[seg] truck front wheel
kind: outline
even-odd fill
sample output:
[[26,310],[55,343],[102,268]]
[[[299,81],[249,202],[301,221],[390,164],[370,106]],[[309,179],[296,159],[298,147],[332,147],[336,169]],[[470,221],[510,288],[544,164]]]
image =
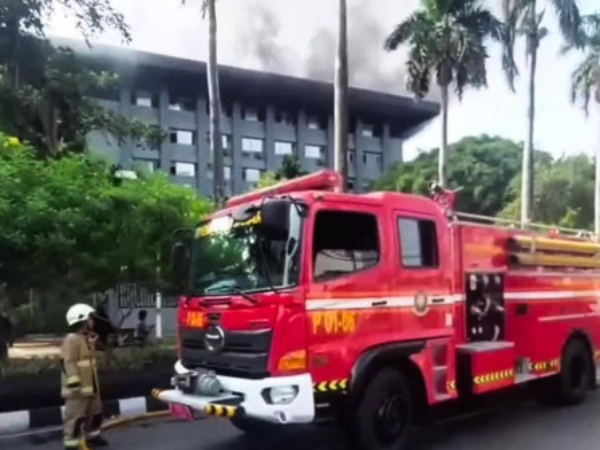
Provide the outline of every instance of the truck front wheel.
[[592,364],[593,364],[591,356],[585,344],[580,339],[573,339],[567,345],[563,353],[561,360],[561,370],[559,375],[556,380],[558,387],[559,400],[561,404],[572,405],[580,403],[584,400],[588,389],[591,385]]
[[405,376],[399,371],[386,368],[377,373],[364,391],[354,411],[350,411],[350,417],[346,426],[347,430],[348,443],[350,447],[359,450],[401,450],[406,446],[413,423],[413,405],[410,393],[409,384]]

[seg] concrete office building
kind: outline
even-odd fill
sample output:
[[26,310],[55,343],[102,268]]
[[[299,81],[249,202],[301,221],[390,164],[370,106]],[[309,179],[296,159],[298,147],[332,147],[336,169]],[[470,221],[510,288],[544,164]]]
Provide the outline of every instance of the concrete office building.
[[[120,74],[120,86],[117,92],[101,95],[100,102],[106,107],[159,126],[167,133],[167,139],[159,149],[150,149],[135,143],[120,146],[99,132],[90,136],[92,150],[105,155],[128,169],[140,164],[151,170],[162,170],[170,173],[173,182],[190,186],[208,198],[212,193],[213,173],[208,137],[209,122],[205,63],[118,48],[97,46],[90,50],[80,44],[67,42],[95,66],[112,70]],[[225,188],[227,195],[235,195],[255,187],[262,172],[278,169],[284,155],[297,155],[304,169],[310,172],[333,166],[333,90],[332,84],[224,66],[219,69],[223,111],[222,130],[225,155]],[[350,89],[350,186],[357,192],[363,191],[391,165],[402,160],[403,142],[439,113],[439,104],[426,101],[416,102],[412,99],[357,89]]]

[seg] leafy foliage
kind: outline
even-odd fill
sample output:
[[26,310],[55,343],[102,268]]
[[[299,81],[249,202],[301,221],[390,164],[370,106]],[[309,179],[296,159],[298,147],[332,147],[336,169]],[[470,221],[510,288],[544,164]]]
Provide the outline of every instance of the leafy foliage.
[[[207,203],[198,199],[194,191],[187,188],[170,184],[165,176],[158,174],[120,183],[113,178],[113,169],[105,163],[83,155],[71,155],[47,161],[37,160],[33,149],[8,140],[5,135],[0,135],[0,283],[5,283],[10,296],[19,296],[27,288],[33,288],[45,293],[48,298],[74,299],[88,293],[104,291],[120,282],[137,282],[169,288],[171,280],[168,265],[171,232],[179,228],[189,227],[211,208]],[[157,280],[157,257],[162,276]]]
[[[509,140],[486,136],[464,138],[451,146],[452,154],[449,165],[452,182],[451,189],[462,188],[457,195],[456,209],[465,212],[494,216],[498,215],[517,220],[520,212],[521,162],[521,145]],[[554,160],[548,153],[537,151],[535,173],[537,178],[533,207],[535,221],[572,228],[590,228],[593,220],[594,177],[594,162],[583,154]],[[438,150],[434,149],[420,154],[414,161],[394,167],[380,180],[373,185],[372,189],[397,191],[429,195],[429,183],[435,179]]]
[[574,104],[577,100],[581,100],[582,107],[588,114],[590,100],[593,99],[600,104],[600,13],[593,15],[585,16],[582,20],[583,24],[582,31],[582,39],[586,52],[583,60],[574,71],[572,75],[571,88],[571,99]]
[[44,36],[45,21],[58,5],[75,17],[77,26],[86,39],[109,29],[116,29],[126,42],[130,40],[129,31],[121,15],[113,9],[109,0],[11,0],[0,5],[0,124],[4,130],[32,143],[43,156],[55,156],[64,151],[82,151],[85,147],[85,137],[90,131],[101,130],[114,135],[120,141],[129,138],[146,141],[147,145],[153,147],[162,141],[163,136],[159,129],[125,117],[115,112],[106,110],[91,99],[91,94],[114,89],[117,78],[112,74],[88,69],[70,49],[53,47]]
[[502,42],[505,27],[477,0],[456,1],[450,0],[422,0],[422,9],[416,12],[396,27],[384,43],[387,50],[396,50],[400,45],[407,44],[410,48],[407,64],[408,70],[407,89],[420,98],[425,96],[430,90],[432,79],[441,87],[447,87],[453,84],[456,92],[460,98],[467,86],[482,87],[487,86],[487,74],[485,62],[488,57],[485,42],[487,38]]
[[259,189],[269,187],[283,181],[293,179],[307,174],[307,172],[303,170],[297,156],[286,155],[282,160],[282,163],[280,168],[273,172],[267,172],[261,175],[258,184]]

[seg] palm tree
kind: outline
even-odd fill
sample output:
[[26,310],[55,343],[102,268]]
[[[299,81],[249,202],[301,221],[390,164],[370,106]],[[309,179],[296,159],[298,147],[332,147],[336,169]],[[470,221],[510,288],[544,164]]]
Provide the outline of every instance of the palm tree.
[[478,88],[487,86],[486,61],[488,57],[485,41],[489,38],[498,41],[504,40],[504,25],[478,0],[421,0],[421,8],[396,27],[386,40],[385,47],[388,51],[395,50],[403,43],[409,46],[407,89],[415,94],[417,98],[423,98],[430,90],[432,78],[441,90],[442,131],[438,171],[438,182],[443,186],[447,186],[446,169],[448,154],[448,121],[449,91],[453,86],[460,100],[466,87],[470,86]]
[[[598,113],[600,114],[600,13],[582,17],[582,28],[581,43],[585,48],[586,52],[583,60],[574,71],[572,75],[571,86],[571,100],[574,104],[579,99],[587,116],[589,109],[589,103],[592,98],[596,101]],[[600,142],[597,143],[595,158],[595,193],[594,216],[594,228],[596,236],[600,236]],[[598,129],[600,133],[600,123]]]
[[337,54],[335,68],[335,99],[334,116],[335,122],[334,169],[342,176],[343,189],[345,192],[347,186],[348,178],[348,113],[347,109],[348,97],[348,79],[349,81],[348,66],[347,29],[347,7],[346,0],[339,0],[339,14]]
[[[533,181],[534,171],[533,166],[535,107],[535,81],[537,65],[537,53],[540,42],[547,34],[548,30],[541,25],[545,12],[538,13],[537,8],[539,0],[502,0],[502,4],[507,31],[505,45],[506,53],[512,54],[516,37],[522,34],[526,39],[526,52],[529,64],[528,85],[528,110],[527,117],[528,121],[527,136],[523,153],[521,205],[521,222],[523,226],[531,219],[531,208],[533,197]],[[579,39],[579,27],[581,23],[580,13],[575,0],[549,0],[558,16],[560,30],[567,43],[577,43]],[[517,74],[515,65],[505,67],[510,88],[514,91],[514,80]]]
[[[208,15],[209,31],[208,29],[209,52],[207,66],[207,76],[209,103],[210,125],[210,148],[213,160],[214,181],[213,190],[214,203],[217,208],[221,206],[224,199],[223,187],[224,183],[224,166],[222,146],[221,121],[221,103],[219,83],[217,41],[217,31],[216,0],[202,0],[202,15],[204,19]],[[186,0],[182,0],[182,3],[186,4]]]

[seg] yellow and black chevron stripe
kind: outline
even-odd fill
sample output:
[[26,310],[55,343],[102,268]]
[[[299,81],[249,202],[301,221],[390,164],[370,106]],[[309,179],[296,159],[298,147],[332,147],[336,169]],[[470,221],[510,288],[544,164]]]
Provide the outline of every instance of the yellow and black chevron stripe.
[[535,372],[548,372],[557,371],[560,366],[560,359],[552,359],[554,360],[543,361],[529,364],[530,371]]
[[204,407],[204,412],[208,415],[220,417],[232,418],[236,415],[238,408],[233,406],[222,405],[214,404],[209,404]]
[[492,372],[487,374],[475,376],[473,379],[473,383],[479,386],[496,383],[500,381],[504,381],[514,377],[514,369],[507,369],[500,371]]
[[335,392],[342,393],[347,391],[348,383],[348,379],[342,379],[336,380],[326,381],[318,383],[313,383],[313,389],[315,393],[328,393]]

